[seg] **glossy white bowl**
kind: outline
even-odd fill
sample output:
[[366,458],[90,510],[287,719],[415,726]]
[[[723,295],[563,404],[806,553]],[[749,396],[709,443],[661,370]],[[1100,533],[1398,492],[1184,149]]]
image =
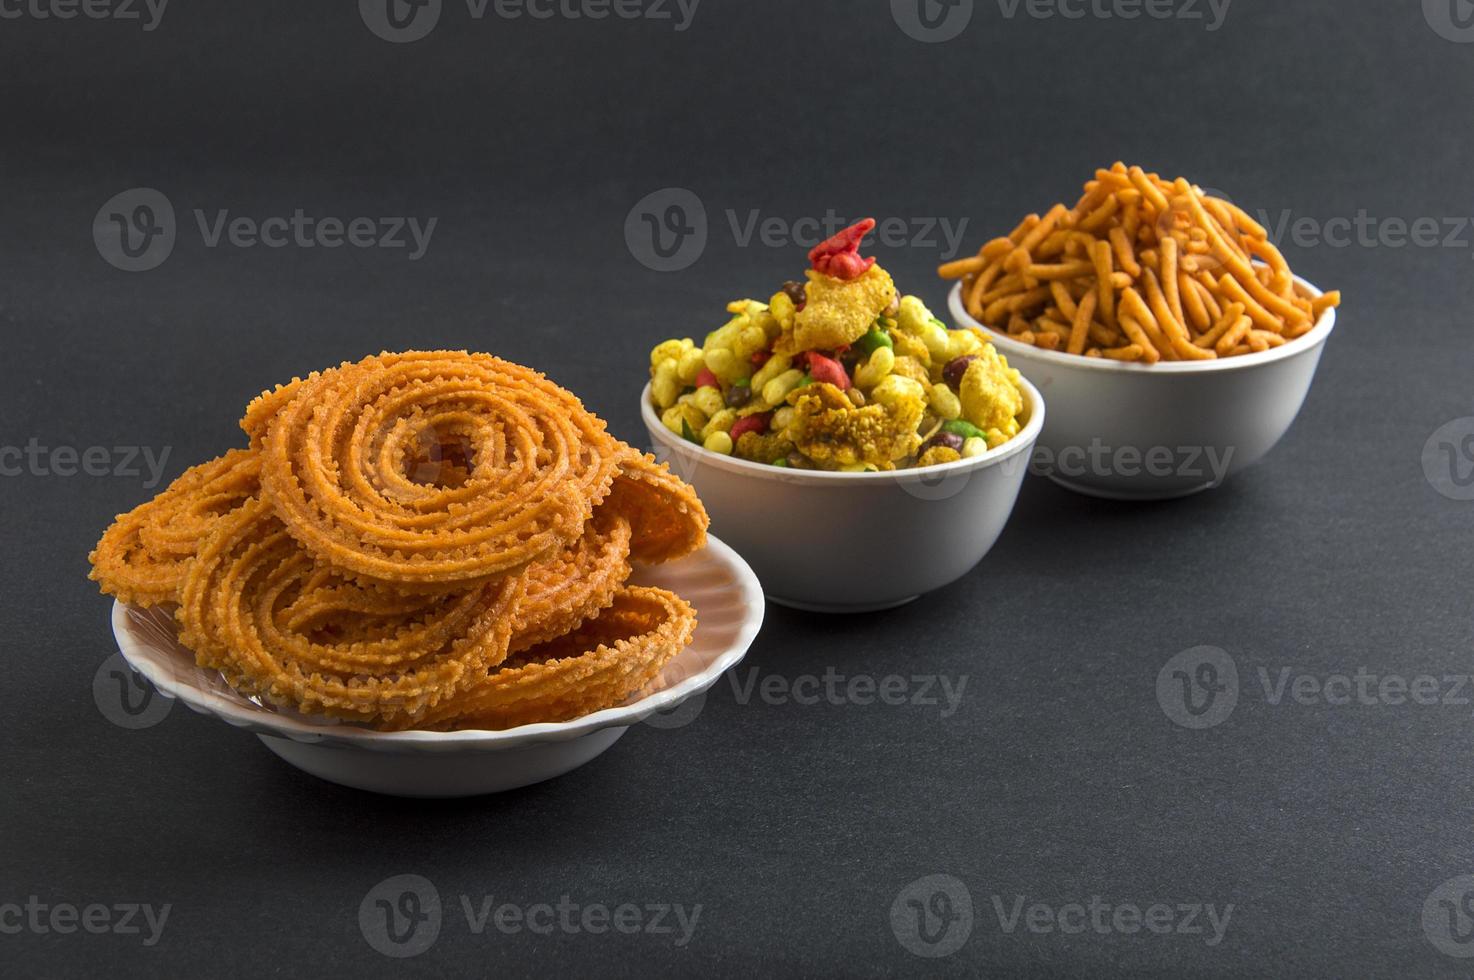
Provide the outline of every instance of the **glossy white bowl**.
[[977,565],[997,541],[1013,509],[1046,413],[1039,391],[1025,383],[1027,419],[1019,436],[981,456],[933,467],[872,473],[840,473],[780,468],[713,453],[670,432],[658,419],[647,385],[641,396],[642,415],[658,458],[695,487],[712,518],[712,525],[755,569],[770,599],[786,606],[818,612],[863,612],[898,606],[956,581]]
[[[1265,352],[1207,361],[1163,362],[1153,365],[1117,362],[1045,350],[1013,339],[978,322],[966,312],[959,283],[948,296],[954,323],[982,328],[1015,368],[1042,390],[1049,403],[1049,417],[1040,438],[1034,469],[1068,488],[1094,496],[1125,500],[1151,500],[1184,496],[1219,485],[1227,477],[1259,461],[1281,440],[1303,405],[1337,314],[1329,308],[1308,334]],[[1321,290],[1297,278],[1296,287],[1307,297],[1319,297]]]
[[663,566],[637,567],[631,583],[667,588],[685,598],[697,610],[698,624],[691,644],[671,661],[645,693],[627,703],[566,722],[528,725],[502,731],[485,730],[380,732],[273,708],[236,693],[217,672],[196,667],[192,653],[178,643],[174,620],[168,613],[113,604],[112,627],[123,657],[165,696],[178,699],[195,710],[256,734],[269,749],[291,765],[330,782],[383,794],[410,797],[463,797],[508,790],[556,777],[588,762],[609,748],[632,725],[708,690],[725,671],[740,661],[758,632],[764,615],[764,596],[753,572],[730,547],[710,537],[706,549]]

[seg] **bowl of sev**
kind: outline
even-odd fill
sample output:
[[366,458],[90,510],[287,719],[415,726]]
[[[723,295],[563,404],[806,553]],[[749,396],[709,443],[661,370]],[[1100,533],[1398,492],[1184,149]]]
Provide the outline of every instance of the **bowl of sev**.
[[1030,215],[1008,235],[988,242],[977,255],[941,266],[940,276],[957,282],[948,299],[955,322],[980,328],[1049,401],[1049,414],[1035,455],[1034,470],[1079,493],[1124,500],[1166,499],[1207,490],[1263,458],[1289,430],[1309,391],[1325,344],[1335,327],[1339,292],[1324,292],[1293,273],[1265,229],[1242,209],[1179,178],[1172,181],[1120,163],[1098,171],[1077,203]]

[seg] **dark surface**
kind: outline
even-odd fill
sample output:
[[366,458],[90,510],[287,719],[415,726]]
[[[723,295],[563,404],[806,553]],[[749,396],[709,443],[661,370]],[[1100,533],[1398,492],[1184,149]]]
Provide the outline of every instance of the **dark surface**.
[[[1,478],[4,788],[0,792],[0,902],[172,904],[160,943],[126,935],[0,934],[0,974],[27,976],[856,974],[924,973],[1062,976],[1461,976],[1470,962],[1441,954],[1424,934],[1423,903],[1442,882],[1474,871],[1474,724],[1465,705],[1269,703],[1256,672],[1417,676],[1470,672],[1470,507],[1434,491],[1419,460],[1434,430],[1469,413],[1471,240],[1458,247],[1285,247],[1298,273],[1347,292],[1341,323],[1297,426],[1265,462],[1219,491],[1176,503],[1132,507],[1092,501],[1030,478],[1010,527],[984,564],[957,585],[892,613],[834,619],[775,609],[738,675],[966,675],[960,708],[743,703],[724,679],[695,723],[673,731],[639,727],[594,764],[553,782],[492,798],[445,803],[400,802],[336,788],[286,767],[249,736],[178,706],[156,727],[126,732],[103,717],[91,681],[114,647],[84,556],[109,517],[149,495],[139,476]],[[1417,4],[1238,0],[1217,32],[1188,21],[1008,18],[984,1],[962,38],[933,46],[908,39],[881,3],[706,0],[685,32],[647,21],[472,21],[456,2],[424,41],[390,45],[367,32],[351,2],[171,5],[155,32],[118,22],[0,20],[0,316],[0,444],[170,447],[167,476],[236,442],[240,407],[268,382],[383,348],[470,346],[536,365],[577,392],[625,438],[643,441],[635,400],[652,344],[719,325],[728,298],[765,295],[802,267],[802,248],[738,247],[724,214],[967,217],[970,248],[1077,189],[1094,167],[1122,158],[1211,186],[1272,215],[1454,218],[1470,213],[1474,47],[1438,36]],[[206,249],[188,215],[194,207],[238,213],[439,217],[425,258],[371,249]],[[695,937],[470,933],[458,897],[527,904],[701,904]],[[993,907],[1027,902],[1233,903],[1226,937],[1005,932]],[[163,190],[182,218],[175,253],[157,270],[128,275],[101,261],[88,227],[104,200],[135,185]],[[624,219],[637,199],[668,185],[695,190],[713,218],[702,260],[678,275],[647,271],[625,248]],[[358,903],[379,880],[407,872],[431,879],[447,907],[438,942],[416,959],[382,958],[359,934]],[[1209,731],[1177,727],[1156,701],[1156,675],[1176,653],[1206,643],[1236,657],[1244,690],[1233,716]],[[976,907],[970,941],[947,959],[917,959],[896,940],[889,909],[905,885],[933,873],[960,878]],[[901,285],[944,307],[935,246],[877,250]]]

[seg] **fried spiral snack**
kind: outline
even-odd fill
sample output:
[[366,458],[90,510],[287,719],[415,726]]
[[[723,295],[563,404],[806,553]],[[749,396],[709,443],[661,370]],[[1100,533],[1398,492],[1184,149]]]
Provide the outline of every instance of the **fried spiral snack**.
[[187,568],[178,611],[182,641],[195,652],[199,665],[216,668],[237,691],[301,711],[389,724],[410,724],[432,706],[462,690],[507,656],[512,614],[525,582],[517,576],[439,596],[392,594],[357,583],[319,565],[297,546],[266,501],[254,500],[221,521]]
[[616,705],[645,687],[690,640],[696,625],[696,613],[683,599],[665,590],[645,587],[629,587],[618,592],[609,608],[574,631],[510,659],[458,697],[443,703],[429,712],[423,721],[428,728],[453,722],[456,728],[502,729],[535,722],[563,721]]
[[362,579],[420,592],[488,580],[519,570],[575,541],[614,476],[617,443],[573,395],[535,372],[487,355],[454,352],[380,354],[303,381],[295,396],[276,410],[263,440],[263,485],[291,535],[313,554]]
[[653,457],[625,447],[627,451],[620,463],[620,469],[604,507],[611,513],[625,517],[635,530],[630,549],[633,557],[642,562],[657,564],[681,558],[703,546],[710,520],[704,507],[692,488],[670,472],[667,464],[657,463]]
[[[295,377],[291,382],[263,392],[249,403],[239,425],[249,438],[252,449],[261,449],[266,434],[279,412],[297,396],[305,382],[301,379]],[[314,372],[308,380],[315,379],[318,375]]]
[[187,470],[160,495],[125,514],[118,515],[88,558],[93,566],[89,577],[99,583],[102,591],[126,603],[146,607],[176,600],[183,578],[184,566],[218,520],[257,493],[260,463],[257,453],[238,449]]
[[632,560],[660,563],[701,547],[709,519],[693,491],[665,468],[619,441],[574,396],[535,372],[480,353],[379,354],[267,390],[249,404],[240,423],[251,445],[188,471],[157,498],[116,519],[90,556],[101,589],[137,606],[174,602],[180,641],[238,692],[268,705],[385,729],[490,727],[563,720],[618,703],[647,686],[692,637],[696,613],[669,591],[628,586]]
[[554,558],[530,566],[525,575],[527,582],[525,593],[518,607],[511,650],[516,653],[566,634],[608,606],[631,573],[629,562],[631,528],[628,520],[618,516],[596,515],[578,542]]

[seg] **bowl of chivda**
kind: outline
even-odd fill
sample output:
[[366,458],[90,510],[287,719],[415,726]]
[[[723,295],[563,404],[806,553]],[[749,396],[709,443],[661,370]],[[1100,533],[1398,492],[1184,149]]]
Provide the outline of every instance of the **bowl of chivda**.
[[720,534],[752,564],[770,599],[796,608],[828,612],[866,611],[896,606],[952,583],[970,571],[990,551],[1012,512],[1044,414],[1043,399],[980,330],[950,329],[916,296],[902,295],[884,269],[858,252],[873,223],[866,220],[814,248],[804,282],[788,282],[766,301],[742,299],[727,305],[728,320],[697,343],[689,338],[668,340],[654,347],[640,409],[656,455],[698,492]]

